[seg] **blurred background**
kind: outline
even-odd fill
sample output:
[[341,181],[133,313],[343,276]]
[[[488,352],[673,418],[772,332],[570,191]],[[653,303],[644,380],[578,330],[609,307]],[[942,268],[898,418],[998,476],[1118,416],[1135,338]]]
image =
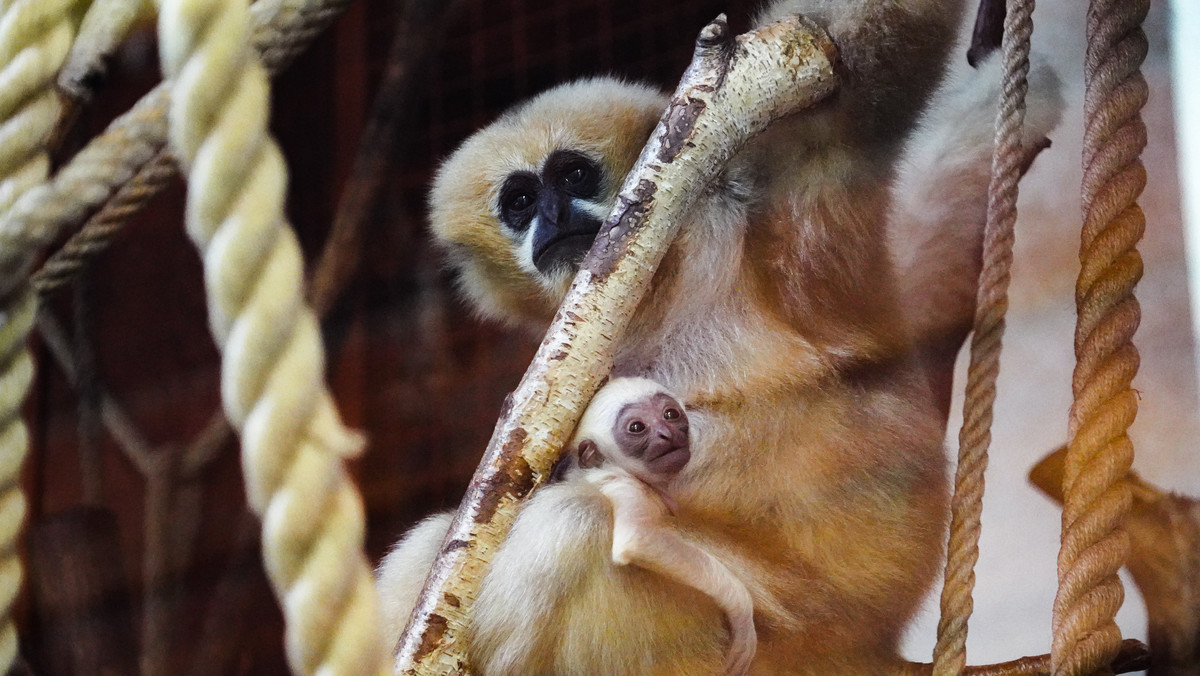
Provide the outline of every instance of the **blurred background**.
[[[276,80],[272,120],[292,172],[288,211],[312,264],[322,259],[332,222],[357,223],[359,235],[340,255],[336,282],[322,281],[331,384],[346,421],[370,435],[369,452],[354,465],[369,516],[368,550],[373,562],[420,516],[456,505],[486,443],[505,394],[514,387],[541,337],[481,323],[460,302],[425,232],[424,199],[434,168],[461,140],[514,103],[563,80],[607,72],[672,88],[689,60],[696,31],[721,11],[740,32],[758,3],[742,0],[645,3],[626,0],[397,2],[359,0]],[[181,228],[183,186],[177,183],[137,217],[75,283],[49,295],[35,340],[39,375],[27,406],[33,439],[26,482],[30,497],[30,586],[19,607],[24,655],[35,673],[283,674],[282,621],[258,560],[257,521],[246,513],[236,445],[219,418],[218,356],[208,333],[199,260]],[[1030,466],[1066,439],[1078,246],[1084,2],[1042,0],[1036,14],[1035,44],[1063,77],[1069,105],[1063,123],[1025,181],[988,485],[968,662],[981,664],[1048,652],[1060,510],[1025,481]],[[1166,4],[1156,2],[1146,26],[1152,46],[1144,71],[1150,85],[1148,187],[1141,201],[1148,218],[1139,334],[1141,411],[1134,429],[1138,472],[1161,487],[1200,497],[1200,426],[1176,168]],[[121,48],[96,102],[82,112],[60,153],[65,158],[160,80],[152,25],[144,25]],[[936,589],[905,644],[908,658],[929,661],[937,618]],[[1120,618],[1126,636],[1145,638],[1145,615],[1132,589]],[[948,452],[956,450],[958,407],[952,413]],[[969,77],[963,43],[954,70]]]

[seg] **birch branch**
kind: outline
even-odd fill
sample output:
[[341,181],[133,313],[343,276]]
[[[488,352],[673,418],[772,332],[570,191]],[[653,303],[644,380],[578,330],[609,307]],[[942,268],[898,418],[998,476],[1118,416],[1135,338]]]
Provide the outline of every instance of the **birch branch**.
[[703,29],[697,41],[694,56],[662,118],[626,181],[535,357],[515,392],[510,396],[397,649],[396,671],[421,676],[464,673],[467,667],[464,637],[471,605],[491,557],[507,535],[520,501],[545,479],[595,390],[611,369],[613,354],[661,259],[691,205],[737,151],[775,119],[817,103],[836,89],[833,65],[837,51],[823,30],[801,16],[734,38],[722,14]]

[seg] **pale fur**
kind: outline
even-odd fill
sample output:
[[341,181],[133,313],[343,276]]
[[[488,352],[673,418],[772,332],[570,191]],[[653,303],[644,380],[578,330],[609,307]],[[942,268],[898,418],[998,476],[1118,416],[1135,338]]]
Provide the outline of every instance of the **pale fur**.
[[406,626],[424,582],[424,574],[414,574],[414,571],[429,571],[441,547],[442,541],[449,527],[452,515],[448,513],[442,513],[425,519],[411,529],[389,552],[382,560],[376,572],[383,624],[383,635],[395,641]]
[[[889,228],[923,241],[979,237],[992,120],[926,117],[948,149],[927,173],[958,207],[930,215],[893,205],[890,191],[903,146],[941,74],[961,8],[955,0],[776,1],[764,16],[810,10],[841,48],[841,91],[816,110],[781,121],[733,161],[724,179],[706,191],[666,257],[616,354],[614,374],[643,376],[662,383],[688,402],[694,453],[673,484],[678,529],[741,575],[754,598],[760,643],[751,674],[879,674],[897,667],[896,640],[938,571],[947,509],[942,412],[929,390],[927,366],[916,353],[928,327],[961,321],[962,306],[930,304],[914,281],[925,273],[919,264],[896,271],[886,237]],[[726,636],[718,609],[692,589],[610,561],[611,514],[607,500],[586,482],[568,481],[542,488],[524,505],[507,543],[497,552],[475,605],[469,657],[480,676],[544,674],[701,676],[718,672]],[[525,104],[464,144],[441,171],[431,197],[433,228],[462,276],[463,289],[483,313],[525,323],[547,320],[561,296],[524,273],[492,211],[494,186],[512,166],[532,166],[562,142],[600,155],[618,177],[627,170],[665,100],[642,87],[595,79],[556,89]],[[947,259],[930,283],[973,289],[978,268],[962,257]],[[945,107],[972,106],[996,85],[996,71],[984,70]],[[381,571],[381,590],[405,588],[429,568],[391,565],[393,553]],[[399,548],[430,551],[411,534]],[[909,306],[925,307],[936,316],[906,316]],[[1034,106],[1054,105],[1053,97],[1033,97]],[[971,170],[942,171],[963,159]],[[932,190],[909,182],[905,190]]]
[[[753,615],[753,597],[746,585],[718,556],[679,532],[663,497],[637,476],[647,474],[644,462],[623,450],[614,435],[618,417],[625,406],[647,401],[660,392],[678,401],[678,397],[656,381],[637,377],[619,377],[610,380],[596,393],[581,419],[568,447],[577,453],[585,439],[593,442],[605,462],[598,467],[584,468],[577,466],[564,477],[567,482],[584,483],[594,487],[610,502],[612,525],[611,560],[619,566],[631,565],[663,575],[669,580],[700,591],[719,607],[726,618],[730,635],[723,673],[727,676],[744,676],[749,668],[757,646]],[[669,493],[673,477],[655,477]],[[689,432],[689,444],[696,442],[696,435]]]
[[613,426],[620,411],[625,405],[648,399],[658,393],[664,393],[679,401],[678,397],[658,382],[646,378],[632,377],[624,377],[611,379],[594,395],[579,423],[571,441],[568,446],[576,449],[584,438],[590,439],[598,444],[602,454],[608,459],[618,452],[618,445],[613,435]]
[[726,616],[730,637],[725,653],[724,676],[745,676],[750,668],[757,646],[753,597],[741,579],[715,555],[675,530],[664,501],[653,489],[629,473],[612,465],[579,471],[579,478],[596,486],[610,501],[613,511],[612,561],[619,565],[631,565],[650,570],[678,583],[702,591]]
[[[983,229],[967,227],[955,229],[937,228],[938,223],[978,223],[986,218],[986,200],[980,200],[978,190],[963,191],[964,184],[986,189],[990,179],[990,162],[998,102],[1001,96],[1002,62],[998,51],[979,64],[979,71],[959,72],[938,94],[906,148],[894,192],[890,236],[896,264],[904,284],[903,295],[919,305],[909,308],[919,335],[936,335],[953,326],[963,326],[963,319],[934,311],[936,307],[962,308],[969,312],[974,305],[975,280],[979,272]],[[1027,111],[1022,139],[1026,148],[1034,147],[1058,124],[1063,103],[1056,74],[1043,62],[1035,59],[1029,77],[1032,83],[1027,95]],[[945,323],[936,327],[928,323],[935,319]],[[973,273],[962,275],[964,269]]]

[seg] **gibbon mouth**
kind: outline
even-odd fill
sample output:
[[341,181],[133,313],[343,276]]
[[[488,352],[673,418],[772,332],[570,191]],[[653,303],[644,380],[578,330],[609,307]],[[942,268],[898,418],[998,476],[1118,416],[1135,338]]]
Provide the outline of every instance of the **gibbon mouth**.
[[539,270],[546,271],[565,262],[577,266],[590,247],[595,238],[596,231],[561,235],[546,242],[533,252],[533,263]]
[[691,457],[690,448],[686,445],[681,446],[671,446],[666,451],[651,459],[647,463],[655,472],[665,474],[673,474],[678,472],[690,461]]

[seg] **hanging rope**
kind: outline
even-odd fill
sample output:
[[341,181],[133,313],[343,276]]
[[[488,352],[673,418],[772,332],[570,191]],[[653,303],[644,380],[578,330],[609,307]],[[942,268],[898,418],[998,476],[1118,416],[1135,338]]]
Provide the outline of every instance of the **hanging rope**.
[[1129,489],[1123,482],[1134,456],[1127,432],[1137,413],[1137,395],[1130,386],[1140,360],[1131,339],[1140,321],[1140,308],[1132,292],[1143,271],[1136,245],[1144,230],[1145,218],[1136,202],[1147,180],[1140,158],[1147,134],[1139,113],[1147,98],[1147,87],[1139,69],[1149,47],[1140,26],[1148,10],[1149,0],[1093,0],[1088,8],[1087,27],[1083,201],[1084,217],[1076,298],[1078,316],[1075,336],[1076,366],[1073,379],[1074,402],[1070,419],[1070,441],[1065,462],[1062,542],[1058,560],[1059,589],[1054,603],[1052,661],[1054,675],[1107,673],[1107,663],[1118,648],[1121,636],[1114,619],[1125,595],[1117,574],[1127,555],[1129,541],[1119,527],[1130,507]]
[[[71,45],[73,30],[68,18],[69,0],[54,0],[41,3],[34,0],[0,0],[3,15],[0,25],[0,83],[0,119],[3,125],[0,129],[0,215],[8,211],[17,199],[44,179],[49,169],[49,159],[43,150],[61,112],[61,106],[52,87],[54,74],[65,59]],[[24,256],[31,248],[30,239],[38,236],[39,232],[15,232],[0,227],[0,255]],[[0,267],[0,297],[4,297],[18,285],[24,276],[17,271]]]
[[212,331],[223,353],[222,397],[227,416],[242,435],[244,473],[250,505],[263,519],[263,557],[287,621],[285,645],[291,668],[298,673],[380,674],[387,655],[378,636],[379,618],[371,571],[362,549],[365,526],[362,503],[341,461],[360,447],[362,441],[342,427],[323,382],[323,352],[315,318],[302,299],[302,257],[293,231],[284,223],[283,204],[287,173],[281,153],[266,131],[269,93],[266,74],[249,49],[248,13],[244,0],[164,0],[160,7],[159,34],[164,71],[175,80],[170,118],[170,141],[189,177],[187,228],[203,257]]
[[[69,17],[70,0],[0,0],[0,83],[0,162],[0,214],[6,211],[21,194],[44,179],[50,166],[44,147],[62,110],[52,86],[54,75],[65,59],[74,36]],[[33,363],[26,345],[36,309],[35,295],[19,278],[0,278],[0,671],[7,672],[16,660],[18,647],[12,607],[24,577],[18,551],[18,539],[26,511],[26,501],[20,486],[21,467],[28,448],[28,434],[19,413],[33,376]],[[0,230],[0,251],[24,252],[24,242]]]
[[982,265],[972,336],[963,423],[959,437],[960,448],[956,472],[948,550],[937,642],[934,653],[934,675],[943,676],[961,673],[965,665],[968,621],[973,608],[974,567],[977,561],[984,482],[1005,317],[1014,236],[1018,182],[1028,156],[1020,138],[1024,121],[1034,0],[1008,0],[1003,39],[1004,77],[989,190]]
[[[33,188],[5,214],[0,208],[0,235],[22,239],[22,251],[40,250],[60,236],[64,228],[76,223],[110,199],[116,190],[138,176],[141,181],[136,191],[142,194],[141,205],[167,186],[174,173],[156,172],[138,173],[164,148],[166,137],[166,112],[170,102],[170,88],[165,82],[147,94],[129,111],[112,122],[104,133],[94,139],[50,180]],[[353,0],[259,0],[250,11],[253,21],[253,42],[269,71],[275,73],[286,65]],[[17,271],[28,264],[6,247],[0,250],[0,275],[17,276]]]

